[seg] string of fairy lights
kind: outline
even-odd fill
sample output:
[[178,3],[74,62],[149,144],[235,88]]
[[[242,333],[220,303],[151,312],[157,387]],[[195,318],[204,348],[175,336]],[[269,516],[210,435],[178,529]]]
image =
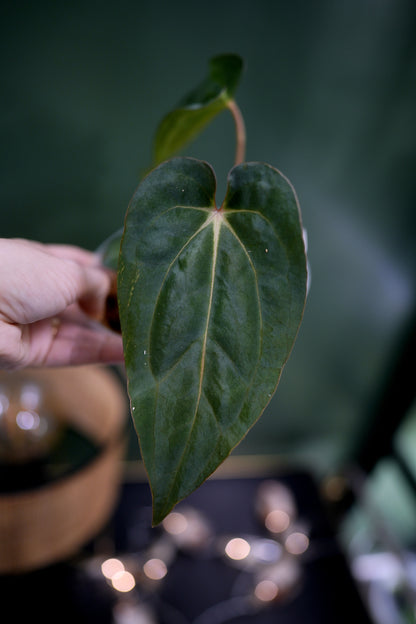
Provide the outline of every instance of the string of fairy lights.
[[[114,624],[159,624],[162,611],[162,621],[168,624],[191,624],[186,617],[166,601],[163,595],[163,585],[167,577],[174,573],[174,565],[180,553],[187,553],[199,558],[201,566],[206,558],[217,558],[224,566],[231,566],[239,572],[229,597],[201,613],[192,624],[223,624],[240,615],[254,615],[270,605],[282,600],[294,593],[301,583],[302,571],[301,557],[309,548],[308,528],[301,523],[292,492],[279,480],[264,480],[259,484],[254,501],[255,512],[262,528],[261,534],[218,535],[213,529],[206,515],[199,510],[182,504],[166,517],[160,529],[153,532],[150,542],[145,547],[115,556],[93,558],[84,563],[84,571],[110,586],[115,596],[113,615]],[[11,451],[15,456],[18,449],[23,458],[36,456],[55,435],[54,422],[44,408],[42,389],[35,384],[26,382],[11,393],[0,387],[0,455],[6,459]]]
[[[292,493],[284,484],[276,480],[264,480],[258,487],[255,502],[255,511],[264,530],[261,535],[250,534],[220,535],[215,534],[206,516],[196,508],[180,505],[166,517],[151,544],[141,551],[90,561],[88,567],[90,573],[102,578],[113,590],[116,598],[113,613],[114,624],[158,624],[162,621],[168,624],[224,624],[241,615],[256,615],[264,609],[295,594],[301,584],[302,572],[302,557],[310,545],[307,527],[300,522]],[[201,566],[208,556],[217,558],[226,566],[231,566],[238,571],[233,589],[227,599],[212,605],[191,622],[185,615],[163,598],[163,585],[169,574],[173,574],[175,560],[180,552],[200,556]]]

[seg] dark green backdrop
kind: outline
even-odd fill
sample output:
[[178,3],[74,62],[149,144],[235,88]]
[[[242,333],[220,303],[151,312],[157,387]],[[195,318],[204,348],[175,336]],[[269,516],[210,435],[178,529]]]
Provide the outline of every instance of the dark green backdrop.
[[[162,115],[205,73],[208,57],[223,52],[237,52],[245,58],[246,70],[237,97],[245,116],[248,133],[248,160],[265,160],[283,171],[297,188],[308,233],[312,283],[303,326],[275,399],[239,450],[246,452],[295,453],[323,468],[343,458],[358,435],[376,395],[398,338],[414,302],[415,259],[416,67],[416,3],[412,0],[304,0],[180,2],[4,2],[0,11],[1,78],[0,125],[0,235],[25,237],[48,242],[67,242],[95,249],[104,238],[122,225],[124,212],[142,171],[149,165],[153,132]],[[220,193],[224,191],[226,173],[233,160],[233,126],[225,114],[188,153],[208,160],[217,169]]]

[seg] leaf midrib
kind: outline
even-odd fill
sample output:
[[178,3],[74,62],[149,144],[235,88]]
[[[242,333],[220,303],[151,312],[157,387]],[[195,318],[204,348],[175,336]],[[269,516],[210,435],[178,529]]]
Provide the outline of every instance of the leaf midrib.
[[[211,273],[210,290],[207,312],[207,316],[201,353],[200,369],[198,394],[191,425],[188,436],[188,441],[191,436],[196,423],[196,419],[202,394],[203,381],[205,365],[208,330],[211,316],[216,267],[218,254],[219,238],[221,226],[223,219],[223,215],[215,208],[209,216],[203,225],[198,229],[198,233],[213,223],[213,257]],[[168,492],[167,496],[168,500],[183,462],[187,449],[186,443],[179,460]]]
[[220,231],[223,218],[219,212],[214,212],[210,220],[213,222],[213,260],[212,264],[210,288],[208,305],[207,316],[202,346],[200,372],[198,394],[192,425],[190,433],[191,433],[195,423],[201,397],[205,365],[207,341],[212,308],[213,294],[215,282],[215,277],[217,261],[219,240]]
[[[189,441],[197,421],[197,416],[203,390],[203,385],[209,326],[211,317],[216,270],[221,226],[224,225],[236,240],[241,247],[253,272],[255,281],[257,300],[259,303],[260,339],[258,360],[254,369],[253,378],[247,389],[245,396],[247,395],[255,377],[262,351],[263,329],[263,323],[257,272],[252,259],[247,250],[245,245],[227,219],[227,214],[242,212],[254,212],[267,221],[266,217],[257,211],[243,210],[216,209],[190,206],[176,206],[176,208],[193,209],[210,212],[206,220],[194,233],[182,247],[170,264],[162,284],[162,286],[170,269],[180,255],[190,242],[208,226],[213,225],[213,258],[212,263],[208,307],[201,353],[198,393],[194,411],[188,435],[188,441]],[[184,460],[188,447],[188,442],[184,447],[180,458],[177,463],[167,496],[169,498]],[[158,387],[161,380],[159,380]]]

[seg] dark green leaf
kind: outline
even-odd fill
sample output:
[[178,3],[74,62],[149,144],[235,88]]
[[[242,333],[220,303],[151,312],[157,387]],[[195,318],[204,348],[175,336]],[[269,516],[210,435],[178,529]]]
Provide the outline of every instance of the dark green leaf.
[[215,205],[216,177],[208,164],[190,158],[176,158],[157,167],[140,184],[128,210],[120,257],[118,293],[131,407],[153,495],[154,524],[160,522],[173,506],[200,485],[229,454],[259,417],[275,390],[284,364],[289,356],[303,313],[306,283],[306,263],[299,209],[291,184],[275,169],[261,162],[238,165],[229,174],[227,196],[219,210]]
[[180,102],[174,110],[167,114],[161,122],[156,133],[154,148],[154,159],[157,164],[169,158],[177,153],[197,136],[216,115],[227,108],[227,104],[231,100],[239,82],[243,64],[239,55],[227,54],[214,57],[209,63],[209,76]]

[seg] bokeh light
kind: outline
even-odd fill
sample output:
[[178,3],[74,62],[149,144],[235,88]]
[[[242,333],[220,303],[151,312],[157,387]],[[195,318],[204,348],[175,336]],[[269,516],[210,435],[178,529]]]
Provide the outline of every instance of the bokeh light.
[[290,554],[297,555],[303,554],[307,550],[309,546],[309,539],[307,535],[299,531],[296,531],[287,536],[285,543],[285,548]]
[[188,527],[188,521],[184,514],[177,512],[171,512],[163,521],[163,526],[166,532],[172,535],[179,535],[185,531]]
[[251,547],[247,540],[240,538],[233,538],[228,541],[225,547],[225,552],[228,557],[233,560],[239,561],[247,558],[250,552]]
[[101,564],[101,569],[102,573],[106,578],[110,579],[116,574],[125,570],[125,566],[124,566],[123,562],[118,559],[114,558],[110,558],[106,560]]
[[280,509],[274,509],[267,514],[265,520],[265,525],[268,530],[273,533],[281,533],[285,531],[289,527],[290,523],[290,518],[289,514],[285,511]]
[[145,562],[143,566],[143,572],[149,579],[154,580],[159,580],[163,579],[166,575],[168,570],[166,565],[164,561],[160,559],[156,558],[152,558]]
[[131,573],[125,570],[120,570],[114,574],[111,578],[111,582],[114,588],[119,592],[126,593],[132,590],[136,585],[134,577]]
[[278,595],[279,589],[276,583],[270,580],[266,579],[259,582],[254,589],[254,593],[257,599],[263,602],[270,602],[274,600]]

